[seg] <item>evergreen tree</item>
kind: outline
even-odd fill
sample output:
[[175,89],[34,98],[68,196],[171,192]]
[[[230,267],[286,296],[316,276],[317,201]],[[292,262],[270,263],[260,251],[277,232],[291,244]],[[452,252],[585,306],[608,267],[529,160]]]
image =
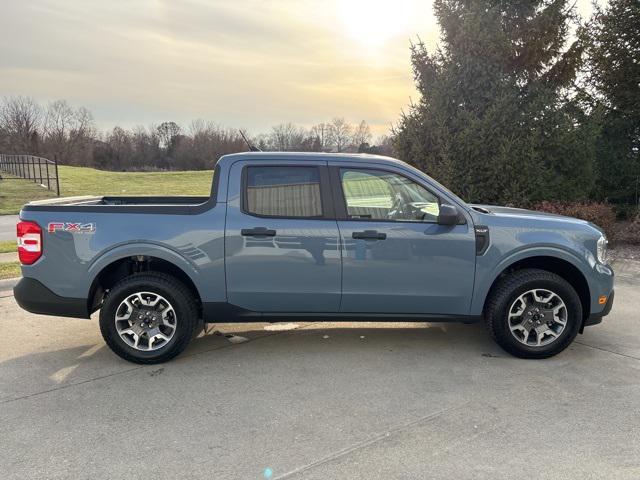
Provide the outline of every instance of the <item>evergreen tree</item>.
[[434,53],[429,53],[422,42],[412,46],[412,63],[420,99],[402,118],[396,129],[395,146],[401,158],[420,167],[469,201],[525,205],[541,199],[578,199],[587,195],[594,185],[594,135],[598,129],[567,96],[583,54],[579,42],[567,45],[570,27],[578,20],[567,0],[434,0],[434,10],[442,31],[441,43]]
[[598,177],[597,184],[599,197],[616,202],[638,203],[638,186],[640,175],[640,4],[637,0],[611,0],[605,9],[597,7],[591,21],[581,36],[587,47],[588,58],[586,76],[589,95],[595,114],[599,115],[603,130],[597,142],[597,165]]

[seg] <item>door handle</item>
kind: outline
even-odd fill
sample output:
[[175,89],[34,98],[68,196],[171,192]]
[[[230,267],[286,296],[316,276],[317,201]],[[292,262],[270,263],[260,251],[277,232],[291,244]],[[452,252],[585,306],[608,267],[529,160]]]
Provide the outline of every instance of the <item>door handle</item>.
[[352,232],[352,239],[377,240],[383,240],[387,237],[386,233],[381,233],[377,231],[373,230],[367,230],[360,232]]
[[250,229],[241,229],[241,236],[270,236],[272,237],[276,235],[276,230],[268,229],[264,227],[258,227]]

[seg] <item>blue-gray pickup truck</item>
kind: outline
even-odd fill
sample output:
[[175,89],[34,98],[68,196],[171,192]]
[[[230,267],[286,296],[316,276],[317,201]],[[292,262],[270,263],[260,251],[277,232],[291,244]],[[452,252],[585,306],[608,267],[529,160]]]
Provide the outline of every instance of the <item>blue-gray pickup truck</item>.
[[17,230],[23,277],[13,291],[20,307],[37,314],[87,318],[98,309],[100,329],[108,346],[123,359],[140,363],[161,363],[181,353],[205,323],[270,322],[304,318],[316,321],[485,321],[490,334],[505,351],[523,358],[545,358],[563,351],[585,327],[598,323],[612,309],[614,273],[606,261],[607,240],[601,230],[587,221],[513,208],[469,205],[425,174],[403,162],[391,158],[367,155],[251,152],[224,156],[216,164],[210,197],[76,197],[33,202],[23,206]]

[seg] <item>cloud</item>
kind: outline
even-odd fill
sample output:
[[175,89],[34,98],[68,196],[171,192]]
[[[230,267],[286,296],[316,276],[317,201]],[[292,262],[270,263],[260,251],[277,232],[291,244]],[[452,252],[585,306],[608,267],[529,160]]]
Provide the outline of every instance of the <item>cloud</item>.
[[[254,131],[265,130],[271,125],[285,121],[310,124],[341,115],[358,122],[362,118],[379,127],[377,133],[383,133],[414,94],[409,57],[409,40],[417,35],[434,46],[438,35],[430,3],[413,0],[396,0],[395,7],[412,8],[401,27],[395,29],[379,43],[363,37],[374,35],[383,27],[362,29],[357,8],[344,9],[344,2],[362,0],[272,0],[207,1],[203,0],[32,0],[4,2],[0,26],[4,34],[0,47],[0,92],[5,95],[16,94],[30,95],[42,101],[63,98],[91,109],[100,127],[107,127],[174,120],[183,123],[200,116],[226,125],[247,127]],[[366,17],[369,22],[386,21],[369,12]],[[376,0],[362,4],[375,9]]]

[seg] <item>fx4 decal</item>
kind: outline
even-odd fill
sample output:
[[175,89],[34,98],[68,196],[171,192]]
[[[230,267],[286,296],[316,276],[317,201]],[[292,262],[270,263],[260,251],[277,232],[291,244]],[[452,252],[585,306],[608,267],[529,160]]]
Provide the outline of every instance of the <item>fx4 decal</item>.
[[78,233],[88,233],[93,234],[96,230],[96,223],[88,223],[84,224],[80,223],[71,223],[53,222],[48,224],[48,232],[51,233],[61,232]]

